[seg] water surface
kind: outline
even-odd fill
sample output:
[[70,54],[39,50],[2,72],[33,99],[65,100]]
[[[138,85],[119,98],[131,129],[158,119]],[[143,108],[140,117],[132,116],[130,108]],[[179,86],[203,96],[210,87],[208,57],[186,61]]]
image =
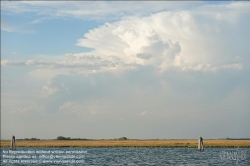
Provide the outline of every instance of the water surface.
[[[250,166],[250,152],[248,148],[208,148],[203,151],[198,151],[194,148],[127,148],[76,148],[64,147],[62,148],[18,148],[16,152],[23,152],[16,154],[8,153],[9,149],[7,148],[1,148],[1,165],[71,165],[76,165],[111,166],[131,166],[160,165],[195,166],[205,166],[220,165],[224,166],[235,165]],[[38,163],[14,164],[10,163],[10,161],[21,161],[21,160],[30,162],[35,161]],[[43,161],[52,162],[50,163],[40,163]],[[41,152],[34,154],[27,152]],[[58,163],[52,163],[56,161]],[[7,159],[9,161],[6,163]],[[2,161],[5,160],[5,163]]]

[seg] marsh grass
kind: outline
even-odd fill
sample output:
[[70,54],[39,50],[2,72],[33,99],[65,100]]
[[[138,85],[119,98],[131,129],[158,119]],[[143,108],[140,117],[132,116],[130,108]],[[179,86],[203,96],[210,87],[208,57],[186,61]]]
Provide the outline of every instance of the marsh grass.
[[[198,142],[198,140],[122,140],[124,141],[116,140],[89,140],[85,141],[75,140],[38,140],[34,141],[30,140],[19,140],[21,141],[16,141],[16,146],[19,147],[182,147],[197,148]],[[214,147],[243,147],[250,148],[250,140],[204,140],[204,144],[205,148]],[[9,147],[10,145],[10,141],[1,141],[0,143],[1,147]]]

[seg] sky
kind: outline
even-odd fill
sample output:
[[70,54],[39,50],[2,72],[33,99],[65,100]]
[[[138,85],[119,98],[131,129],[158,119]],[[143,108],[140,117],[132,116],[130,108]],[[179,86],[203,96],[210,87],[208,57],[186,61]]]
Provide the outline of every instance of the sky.
[[134,139],[197,139],[201,135],[204,139],[213,138],[250,138],[249,125],[250,109],[250,46],[250,2],[242,1],[209,2],[205,1],[165,1],[126,1],[111,2],[103,1],[8,1],[1,1],[1,139],[9,139],[14,135],[18,138],[27,138],[54,139],[58,136],[62,136],[74,138],[107,139],[123,137]]

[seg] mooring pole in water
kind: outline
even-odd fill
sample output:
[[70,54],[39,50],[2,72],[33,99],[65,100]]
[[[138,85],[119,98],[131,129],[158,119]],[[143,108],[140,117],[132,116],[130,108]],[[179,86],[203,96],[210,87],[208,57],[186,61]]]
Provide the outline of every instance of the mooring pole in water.
[[204,150],[203,139],[201,136],[198,140],[198,150],[201,150],[199,151]]
[[10,150],[16,150],[15,137],[16,136],[12,136],[10,148]]

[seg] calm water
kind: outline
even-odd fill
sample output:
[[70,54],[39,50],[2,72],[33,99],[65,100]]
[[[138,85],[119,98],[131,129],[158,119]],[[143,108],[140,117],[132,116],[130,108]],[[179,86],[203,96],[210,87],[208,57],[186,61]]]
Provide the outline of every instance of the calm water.
[[[205,151],[201,152],[193,148],[18,148],[17,150],[18,154],[9,153],[9,148],[1,148],[1,165],[70,165],[93,165],[97,166],[101,165],[122,166],[130,166],[161,165],[171,165],[194,166],[202,165],[206,166],[215,165],[223,165],[221,166],[235,165],[250,166],[250,149],[246,148],[206,148]],[[22,159],[22,162],[38,162],[36,163],[20,163]],[[19,164],[17,163],[12,164],[9,162],[19,162]],[[45,164],[40,162],[52,162]],[[58,163],[52,163],[56,161]]]

